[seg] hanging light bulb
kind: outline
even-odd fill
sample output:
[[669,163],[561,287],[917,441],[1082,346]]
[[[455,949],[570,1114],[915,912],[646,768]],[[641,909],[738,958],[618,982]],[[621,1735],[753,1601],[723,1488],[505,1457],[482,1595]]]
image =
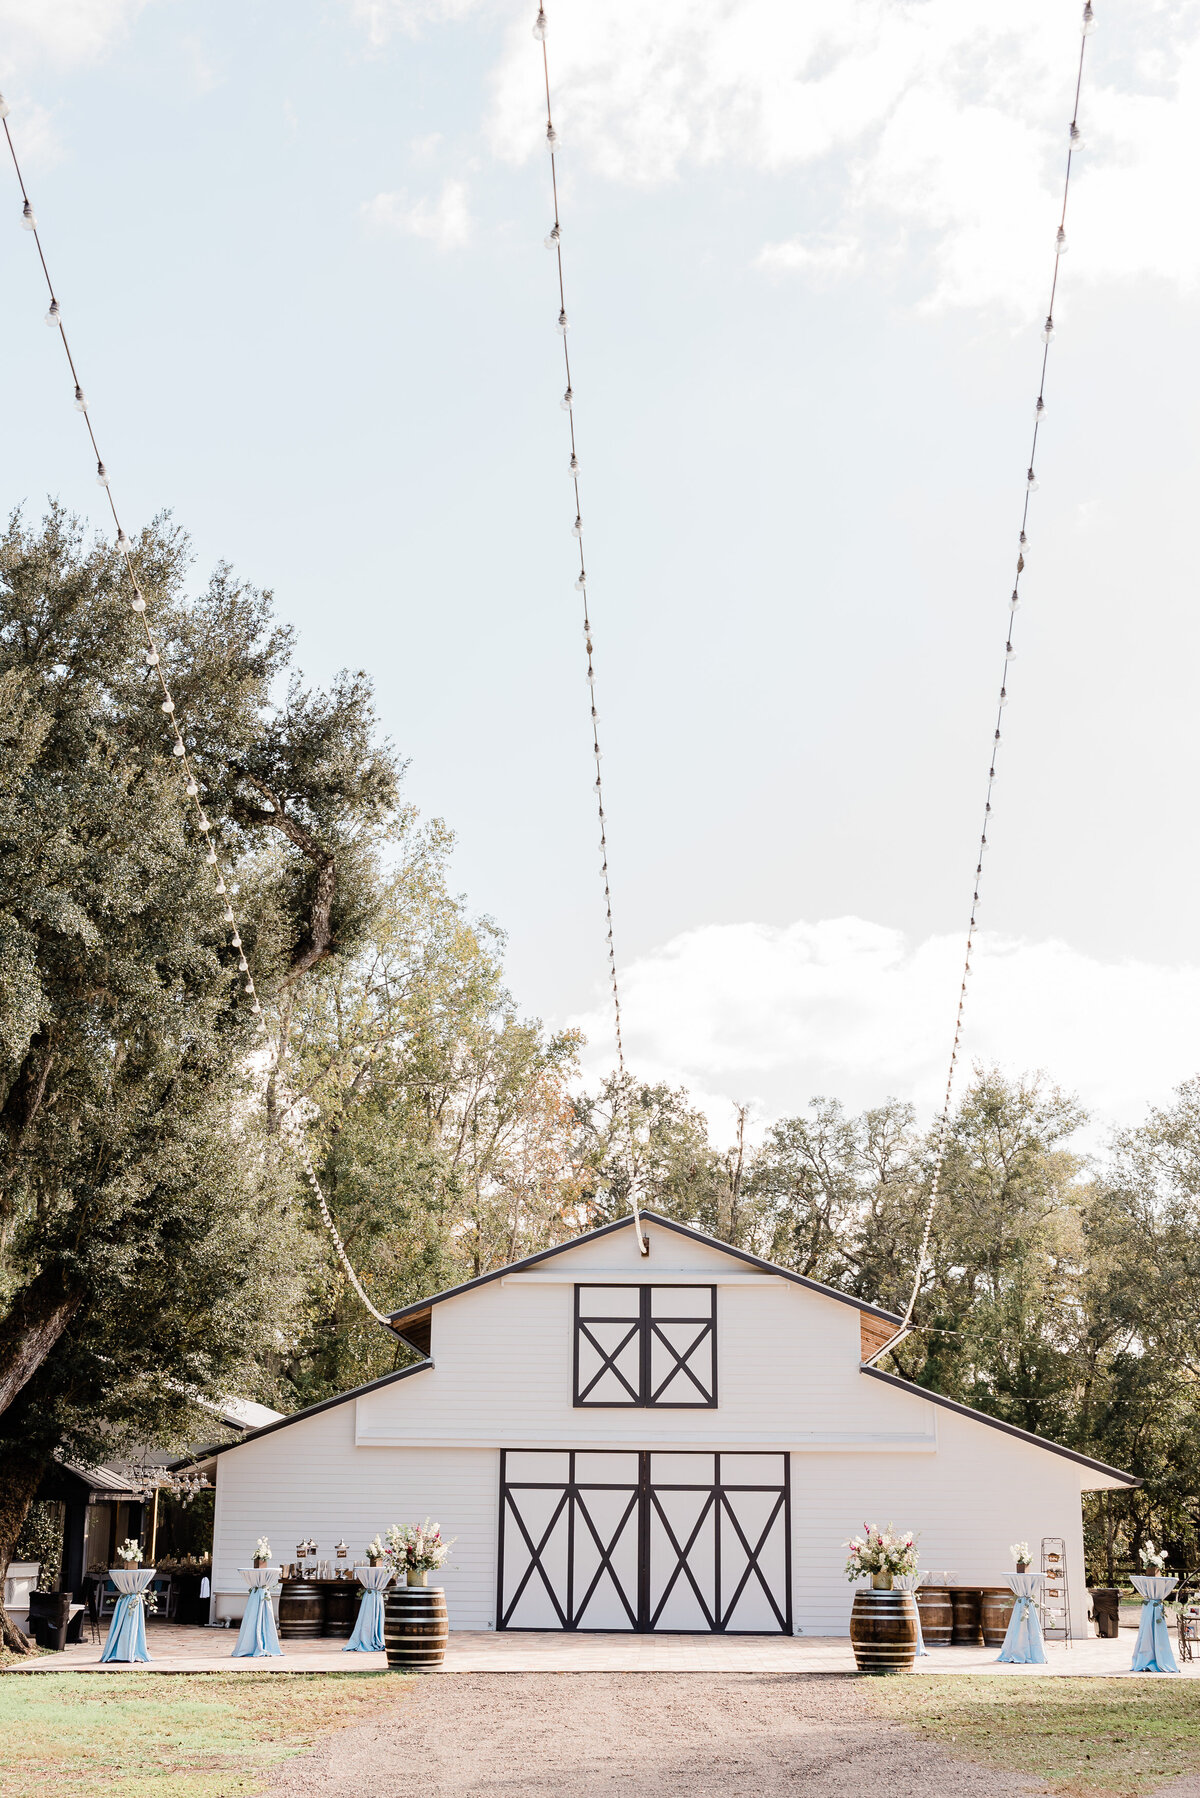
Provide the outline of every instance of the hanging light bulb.
[[145,612],[146,608],[146,602],[140,592],[136,593],[131,603],[131,609],[136,613],[141,614]]
[[557,325],[557,329],[560,334],[565,336],[569,328],[567,316],[563,308],[558,316]]
[[582,568],[580,574],[574,584],[577,591],[585,591],[587,583],[586,573]]
[[123,528],[119,528],[117,536],[116,545],[119,552],[127,556],[129,555],[132,549],[131,541],[127,534]]
[[1081,29],[1084,36],[1089,35],[1094,31],[1096,23],[1093,10],[1092,0],[1087,0],[1083,10]]
[[80,385],[77,382],[75,386],[74,403],[75,409],[81,413],[86,414],[88,409],[85,395]]
[[199,791],[198,785],[194,778],[189,776],[185,789],[188,796],[193,797],[197,796]]
[[560,137],[552,124],[548,124],[546,131],[546,140],[549,151],[553,155],[558,147],[560,142]]
[[197,821],[198,827],[202,832],[207,833],[211,830],[211,825],[206,815],[201,812]]
[[569,386],[567,387],[560,402],[560,408],[568,412],[572,411],[573,407],[573,389]]
[[9,115],[10,108],[2,93],[0,94],[0,121]]
[[1018,609],[1020,604],[1020,599],[1018,590],[1014,588],[1009,601],[1010,607],[1010,611],[1014,611]]
[[226,905],[223,914],[224,921],[232,923],[234,920],[234,915],[231,907]]
[[159,661],[159,656],[156,650],[149,649],[144,652],[144,658],[145,662],[148,667],[154,667],[158,665]]
[[1005,707],[1009,702],[1009,697],[1006,688],[1002,687],[999,699],[999,704],[1001,708]]
[[1027,471],[1026,483],[1028,492],[1032,493],[1038,489],[1038,483],[1031,465]]
[[1022,530],[1019,536],[1019,545],[1021,554],[1028,556],[1030,545],[1026,532]]
[[98,460],[97,465],[97,473],[96,477],[97,483],[103,487],[108,488],[110,484],[109,476],[103,462]]
[[177,738],[172,747],[172,754],[176,757],[182,759],[185,755],[186,751],[183,742]]
[[569,474],[574,478],[578,478],[580,471],[580,465],[576,455],[572,453],[568,466]]
[[223,880],[218,876],[216,883],[216,890],[218,894],[226,894],[226,886]]
[[544,240],[545,247],[549,250],[555,250],[560,242],[561,236],[561,232],[560,225],[556,222],[549,233]]
[[50,305],[44,319],[45,324],[52,328],[58,328],[61,323],[61,311],[57,299],[52,297]]
[[1067,252],[1068,246],[1064,227],[1060,225],[1056,233],[1055,244],[1056,255],[1059,256]]
[[210,865],[216,865],[217,858],[215,850],[210,845],[205,857],[206,862]]
[[30,231],[35,231],[37,222],[30,203],[26,198],[22,211],[22,227]]
[[238,967],[241,972],[248,972],[248,964],[244,955],[239,958]]
[[1017,652],[1010,638],[1006,643],[1006,651],[1005,649],[1006,658],[1011,661],[1016,658]]
[[535,23],[532,29],[532,34],[535,40],[544,42],[548,27],[544,9],[540,5]]
[[1047,344],[1051,343],[1055,336],[1055,327],[1052,315],[1047,315],[1046,321],[1041,334],[1043,341]]
[[1046,408],[1044,400],[1039,394],[1035,406],[1035,423],[1041,424],[1046,414]]
[[174,713],[175,708],[174,701],[169,697],[162,702],[161,708],[164,714],[170,715]]
[[1086,139],[1073,120],[1069,128],[1069,148],[1072,153],[1082,151],[1086,146]]
[[583,527],[581,515],[577,514],[575,521],[572,527],[572,534],[577,538],[581,538],[583,533]]

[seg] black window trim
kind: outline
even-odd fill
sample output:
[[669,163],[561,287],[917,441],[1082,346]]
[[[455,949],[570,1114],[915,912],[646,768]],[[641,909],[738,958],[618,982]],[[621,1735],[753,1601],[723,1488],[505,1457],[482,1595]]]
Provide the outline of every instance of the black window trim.
[[[717,1289],[716,1283],[623,1282],[610,1280],[574,1282],[572,1362],[573,1378],[573,1408],[650,1409],[700,1410],[718,1408]],[[628,1399],[593,1400],[580,1392],[580,1338],[588,1323],[627,1323],[638,1333],[638,1394]],[[706,1337],[711,1344],[711,1392],[706,1396],[689,1401],[660,1400],[651,1390],[652,1348],[655,1334],[671,1355],[676,1353],[659,1326],[667,1322],[695,1323],[706,1327],[690,1353],[694,1354]],[[706,1316],[653,1319],[650,1293],[655,1290],[706,1293],[710,1302]],[[637,1314],[581,1316],[581,1295],[586,1292],[619,1289],[639,1293]],[[677,1364],[658,1387],[660,1394],[680,1371],[704,1393],[696,1374],[677,1356]],[[627,1390],[631,1390],[627,1378],[609,1361],[610,1368]],[[609,1359],[593,1336],[590,1342],[602,1359]],[[591,1380],[588,1391],[603,1377],[604,1367]]]

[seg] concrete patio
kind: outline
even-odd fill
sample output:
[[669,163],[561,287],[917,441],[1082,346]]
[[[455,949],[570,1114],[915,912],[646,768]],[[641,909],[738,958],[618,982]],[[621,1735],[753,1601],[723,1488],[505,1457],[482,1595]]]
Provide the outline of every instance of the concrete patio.
[[[444,1673],[614,1673],[647,1672],[850,1674],[856,1670],[848,1638],[452,1631]],[[346,1653],[334,1638],[286,1642],[283,1658],[231,1659],[234,1630],[184,1627],[151,1619],[146,1627],[151,1661],[133,1670],[126,1663],[101,1665],[99,1643],[88,1642],[4,1670],[25,1675],[69,1672],[224,1673],[308,1673],[385,1671],[383,1654]],[[1067,1646],[1058,1642],[1047,1643],[1047,1665],[1038,1667],[1000,1665],[995,1647],[958,1647],[933,1649],[915,1668],[922,1675],[984,1674],[1017,1678],[1041,1675],[1146,1678],[1163,1677],[1130,1673],[1136,1631],[1124,1628],[1117,1639],[1089,1637]],[[1181,1663],[1181,1677],[1200,1678],[1199,1663]]]

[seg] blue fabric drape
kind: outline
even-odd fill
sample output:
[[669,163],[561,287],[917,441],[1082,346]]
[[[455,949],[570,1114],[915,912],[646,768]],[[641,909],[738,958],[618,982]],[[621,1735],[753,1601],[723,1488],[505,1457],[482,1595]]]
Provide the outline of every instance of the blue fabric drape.
[[1164,1609],[1164,1602],[1176,1584],[1174,1578],[1142,1576],[1134,1576],[1132,1583],[1144,1600],[1131,1667],[1133,1671],[1178,1673],[1179,1669],[1172,1650]]
[[146,1644],[143,1593],[154,1577],[154,1570],[110,1570],[110,1577],[120,1593],[113,1614],[100,1658],[102,1662],[146,1662],[150,1660]]
[[283,1652],[279,1641],[271,1605],[271,1585],[254,1587],[249,1592],[239,1634],[231,1657],[282,1656]]
[[384,1589],[393,1577],[390,1567],[367,1567],[356,1568],[356,1577],[365,1588],[354,1630],[343,1651],[378,1652],[384,1650]]
[[998,1661],[1013,1664],[1045,1664],[1046,1658],[1041,1628],[1036,1606],[1036,1594],[1039,1575],[1017,1574],[1009,1577],[1016,1599]]

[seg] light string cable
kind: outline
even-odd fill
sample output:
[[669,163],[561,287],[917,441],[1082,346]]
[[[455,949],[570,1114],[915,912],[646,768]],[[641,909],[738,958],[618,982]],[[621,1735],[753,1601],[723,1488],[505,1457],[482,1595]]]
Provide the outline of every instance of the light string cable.
[[1026,472],[1014,583],[1009,600],[1009,617],[985,795],[985,801],[953,1037],[944,1096],[934,1132],[933,1174],[913,1283],[903,1318],[894,1336],[864,1362],[872,1366],[912,1331],[912,1317],[926,1269],[931,1232],[947,1154],[952,1095],[960,1046],[985,856],[989,847],[988,833],[993,811],[992,797],[1002,739],[1002,719],[1007,702],[1011,664],[1016,654],[1014,646],[1015,620],[1020,601],[1020,584],[1029,549],[1026,531],[1032,495],[1038,487],[1035,471],[1039,433],[1046,413],[1045,394],[1049,352],[1055,334],[1054,311],[1062,257],[1067,248],[1065,226],[1073,157],[1084,145],[1078,122],[1086,40],[1095,28],[1092,0],[1087,0],[1082,13],[1080,45],[1072,117],[1070,122],[1060,216],[1055,238],[1053,271],[1046,317],[1042,332],[1043,347],[1029,460]]
[[[116,543],[133,593],[132,608],[142,624],[146,643],[144,663],[157,679],[162,695],[161,706],[172,736],[172,755],[186,779],[184,791],[193,804],[205,861],[211,870],[216,893],[222,902],[229,947],[236,953],[243,994],[250,999],[257,1029],[271,1052],[278,1084],[284,1088],[282,1046],[269,1029],[251,973],[232,903],[232,893],[220,864],[200,792],[200,784],[185,742],[160,649],[147,610],[146,596],[133,561],[133,544],[121,523],[108,471],[100,452],[90,410],[66,332],[59,300],[50,274],[37,222],[8,123],[9,106],[0,94],[0,116],[22,199],[22,226],[32,234],[51,301],[44,322],[58,332],[74,384],[74,405],[82,416],[96,461],[96,482],[104,489],[116,531]],[[283,1132],[303,1169],[341,1264],[355,1292],[375,1320],[390,1327],[389,1320],[370,1300],[349,1258],[305,1146],[300,1126],[296,1125]]]
[[623,1113],[628,1142],[630,1201],[640,1252],[646,1256],[650,1249],[642,1220],[637,1193],[637,1163],[623,1040],[621,1005],[613,927],[613,915],[607,840],[607,815],[605,810],[596,700],[593,634],[589,608],[572,379],[569,349],[556,160],[559,139],[553,122],[546,42],[548,27],[545,9],[540,5],[532,35],[541,44],[546,102],[546,141],[549,152],[554,215],[552,228],[544,243],[556,256],[560,309],[556,326],[562,338],[566,385],[561,404],[568,418],[571,451],[568,467],[575,497],[575,518],[572,530],[579,547],[579,570],[575,585],[581,596],[595,774],[594,784],[600,833],[601,873],[605,905],[609,975],[612,998],[619,1085],[619,1108]]

